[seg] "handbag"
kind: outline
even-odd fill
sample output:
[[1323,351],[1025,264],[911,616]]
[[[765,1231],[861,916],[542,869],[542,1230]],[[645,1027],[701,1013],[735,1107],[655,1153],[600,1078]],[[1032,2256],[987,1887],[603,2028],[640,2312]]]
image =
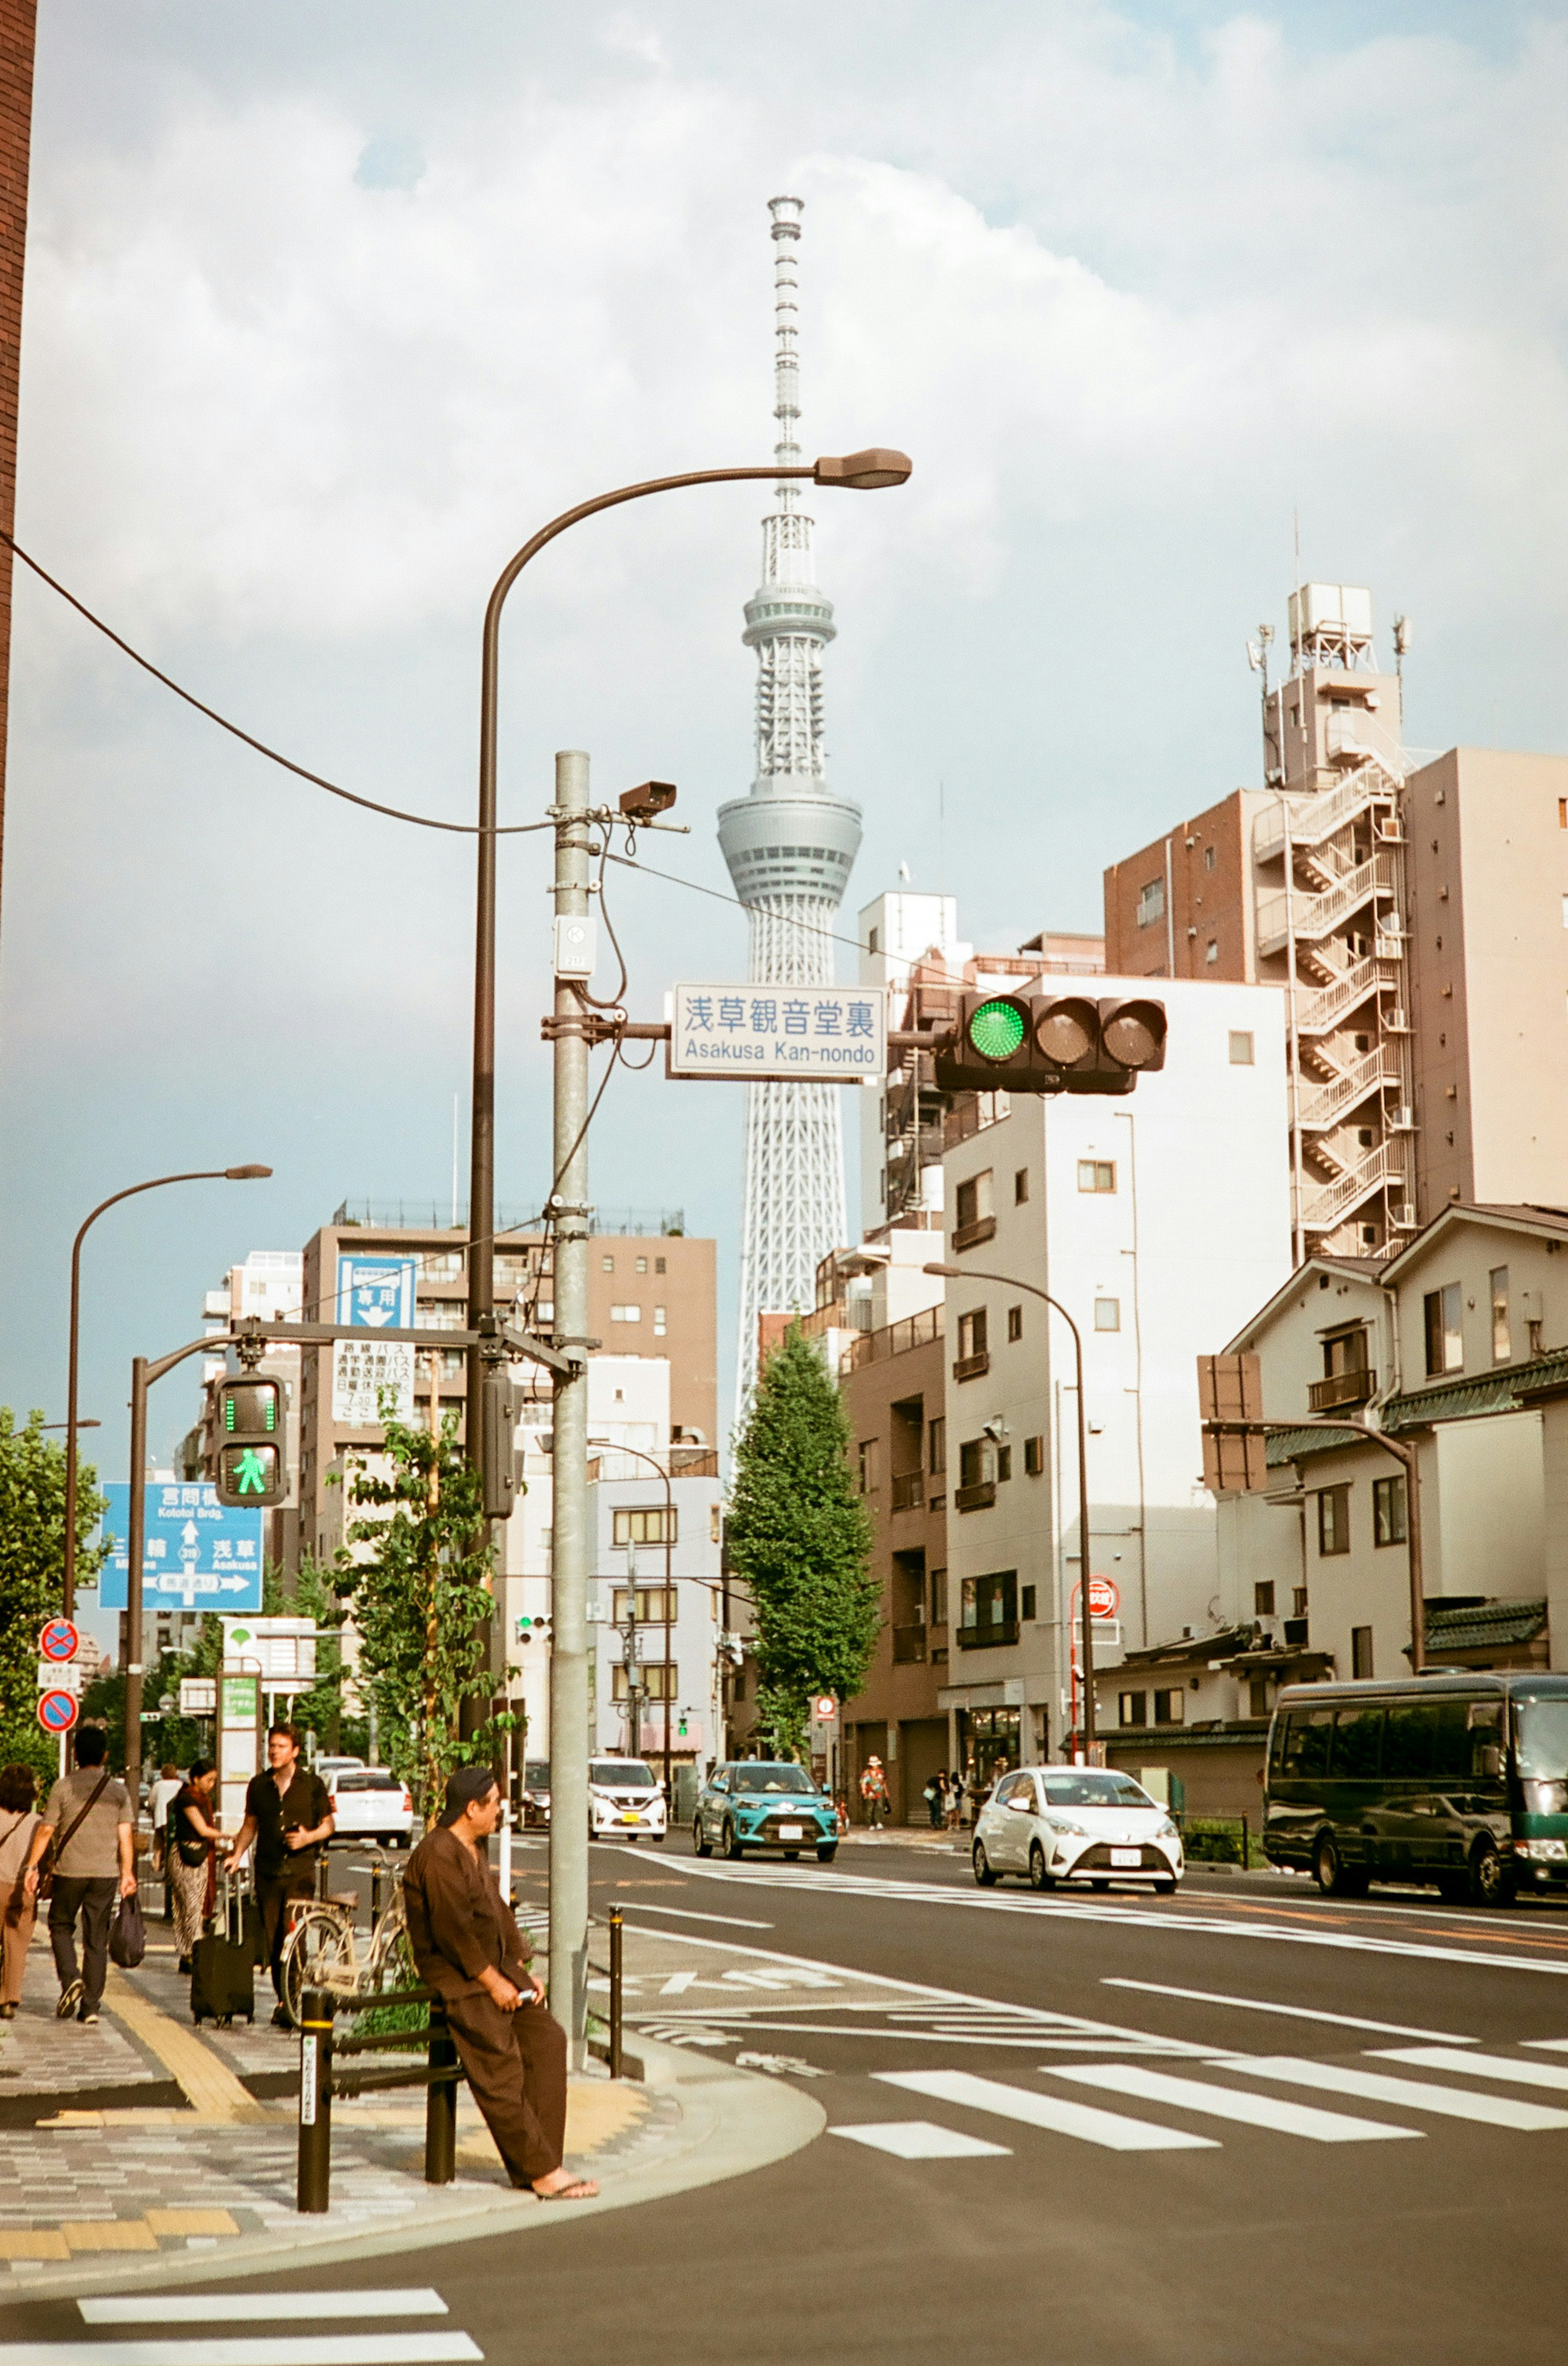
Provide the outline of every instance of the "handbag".
[[51,1895],[60,1860],[87,1816],[102,1796],[110,1779],[110,1770],[106,1766],[97,1785],[61,1839],[52,1842],[39,1865],[36,1895],[40,1901],[47,1900]]
[[145,1923],[138,1896],[134,1891],[120,1898],[109,1935],[108,1949],[111,1960],[118,1967],[126,1970],[137,1968],[142,1962],[146,1947]]

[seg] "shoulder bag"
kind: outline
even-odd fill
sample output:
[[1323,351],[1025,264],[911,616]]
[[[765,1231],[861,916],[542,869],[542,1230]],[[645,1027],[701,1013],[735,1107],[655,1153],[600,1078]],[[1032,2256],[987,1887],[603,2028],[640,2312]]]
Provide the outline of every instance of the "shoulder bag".
[[51,1842],[39,1865],[37,1890],[38,1898],[42,1902],[50,1897],[61,1858],[86,1818],[102,1796],[112,1777],[106,1765],[95,1787],[67,1829],[63,1837]]

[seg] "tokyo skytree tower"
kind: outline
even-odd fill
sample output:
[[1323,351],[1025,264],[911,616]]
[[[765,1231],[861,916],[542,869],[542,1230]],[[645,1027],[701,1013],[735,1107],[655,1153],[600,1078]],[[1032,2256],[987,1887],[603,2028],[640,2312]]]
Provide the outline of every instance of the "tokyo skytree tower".
[[[777,486],[775,509],[763,522],[762,580],[745,609],[745,642],[757,650],[756,774],[749,794],[720,807],[718,834],[736,895],[749,910],[749,978],[782,986],[812,986],[834,980],[833,930],[861,837],[859,808],[828,791],[823,739],[822,659],[834,630],[832,608],[813,581],[812,520],[801,510],[798,481]],[[744,1220],[737,1368],[737,1420],[745,1418],[756,1378],[759,1314],[812,1308],[817,1263],[845,1239],[846,1218],[840,1087],[774,1081],[747,1086]],[[798,467],[797,265],[802,200],[783,196],[770,201],[776,288],[776,462]]]

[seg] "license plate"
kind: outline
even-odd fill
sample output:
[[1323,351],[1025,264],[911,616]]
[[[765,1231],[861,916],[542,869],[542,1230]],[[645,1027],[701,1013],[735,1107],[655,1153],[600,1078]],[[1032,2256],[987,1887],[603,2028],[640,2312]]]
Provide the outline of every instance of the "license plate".
[[784,1824],[779,1827],[779,1836],[781,1840],[800,1840],[805,1837],[803,1826],[796,1824]]
[[1114,1867],[1138,1867],[1141,1864],[1142,1851],[1137,1848],[1121,1848],[1112,1847],[1109,1852],[1111,1865]]
[[642,1822],[642,1818],[634,1812],[623,1812],[618,1820],[623,1824],[635,1824]]

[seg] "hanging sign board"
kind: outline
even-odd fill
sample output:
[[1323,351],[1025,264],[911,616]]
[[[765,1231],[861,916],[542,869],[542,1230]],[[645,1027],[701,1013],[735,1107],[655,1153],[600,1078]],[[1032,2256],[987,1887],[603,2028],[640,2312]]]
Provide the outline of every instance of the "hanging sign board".
[[839,1083],[882,1078],[887,1065],[887,997],[885,989],[831,986],[800,986],[759,985],[677,985],[666,1000],[671,1030],[666,1072],[671,1077]]

